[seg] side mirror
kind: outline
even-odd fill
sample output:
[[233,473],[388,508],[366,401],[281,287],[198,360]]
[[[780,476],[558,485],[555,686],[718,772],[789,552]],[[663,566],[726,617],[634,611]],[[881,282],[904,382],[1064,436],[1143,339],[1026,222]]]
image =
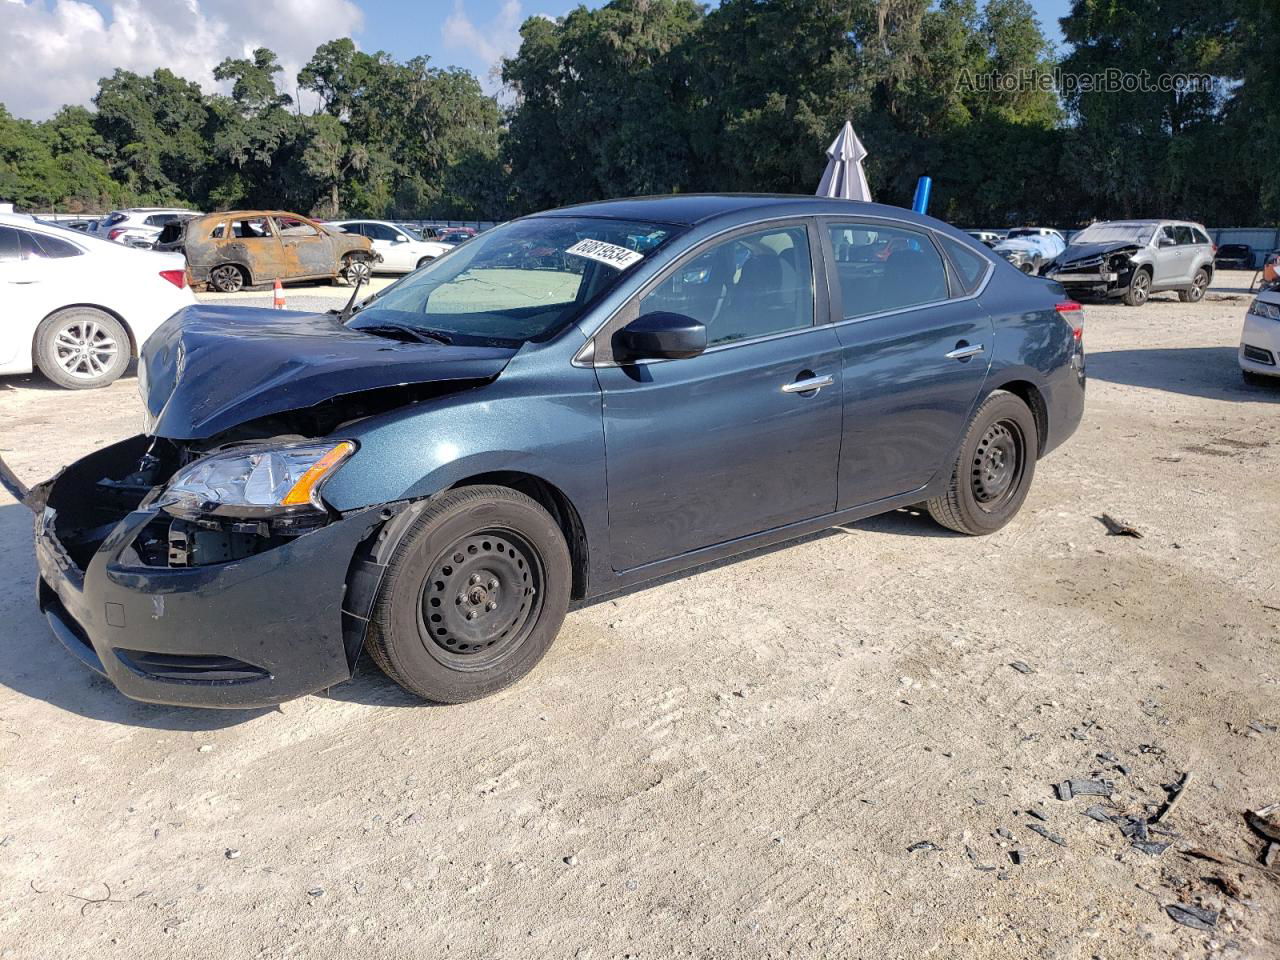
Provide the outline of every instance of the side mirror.
[[1168,247],[1176,245],[1176,240],[1163,235],[1159,240],[1158,247]]
[[684,315],[667,312],[656,312],[641,316],[613,335],[613,356],[620,362],[648,359],[680,359],[694,357],[704,352],[707,346],[707,332],[704,324]]
[[405,243],[409,242],[409,238],[402,234],[396,234],[393,240],[393,243]]

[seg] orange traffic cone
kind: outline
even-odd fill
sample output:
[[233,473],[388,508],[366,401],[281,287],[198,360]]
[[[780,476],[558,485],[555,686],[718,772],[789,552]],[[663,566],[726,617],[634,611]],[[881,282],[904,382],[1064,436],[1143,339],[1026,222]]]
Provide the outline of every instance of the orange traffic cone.
[[286,302],[281,281],[277,278],[274,283],[273,304],[273,309],[286,309]]

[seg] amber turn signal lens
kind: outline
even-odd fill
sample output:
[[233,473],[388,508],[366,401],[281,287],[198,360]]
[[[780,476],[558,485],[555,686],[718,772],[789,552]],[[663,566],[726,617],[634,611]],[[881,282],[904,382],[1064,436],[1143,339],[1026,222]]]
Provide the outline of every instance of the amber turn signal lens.
[[337,444],[309,468],[304,473],[281,501],[282,506],[297,506],[311,504],[319,507],[320,503],[316,494],[316,488],[337,466],[355,451],[355,444],[350,441],[344,441]]

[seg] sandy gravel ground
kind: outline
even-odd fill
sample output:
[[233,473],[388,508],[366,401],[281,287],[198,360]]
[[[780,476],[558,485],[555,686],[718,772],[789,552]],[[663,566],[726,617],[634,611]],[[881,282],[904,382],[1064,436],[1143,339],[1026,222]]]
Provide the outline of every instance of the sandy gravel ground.
[[[1091,306],[1086,330],[1091,380],[1086,421],[1070,444],[1040,464],[1031,496],[1017,522],[986,540],[959,538],[906,511],[832,531],[573,612],[550,655],[529,679],[493,699],[458,707],[419,707],[365,660],[355,681],[266,713],[201,712],[134,705],[82,669],[56,644],[35,608],[28,513],[0,497],[0,957],[670,957],[1047,958],[1280,957],[1280,877],[1255,866],[1261,845],[1240,815],[1280,797],[1280,389],[1245,388],[1234,363],[1248,275],[1223,276],[1216,297],[1194,307],[1163,296],[1142,309]],[[0,380],[0,451],[27,480],[42,479],[72,457],[137,430],[141,414],[131,376],[102,392],[66,394],[33,377]],[[1117,827],[1082,815],[1095,802],[1111,813],[1148,814],[1186,771],[1194,778],[1155,841],[1172,844],[1158,856],[1133,848]],[[1114,781],[1114,796],[1056,800],[1054,783],[1093,776]],[[1220,912],[1209,932],[1175,924],[1164,908],[1179,903]],[[1097,517],[1105,511],[1142,529],[1143,540],[1110,536]]]

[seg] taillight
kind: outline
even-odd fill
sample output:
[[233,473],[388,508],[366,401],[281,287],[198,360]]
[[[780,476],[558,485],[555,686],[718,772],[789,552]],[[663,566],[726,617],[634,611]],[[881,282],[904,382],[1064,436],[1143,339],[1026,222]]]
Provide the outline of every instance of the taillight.
[[160,276],[180,289],[187,287],[187,282],[186,271],[181,269],[175,269],[173,270],[166,270],[158,272]]
[[1075,301],[1064,301],[1055,305],[1055,311],[1072,326],[1074,339],[1078,341],[1082,340],[1084,321],[1084,310],[1083,305]]
[[125,232],[124,229],[113,229],[108,232],[108,239],[114,241],[121,235]]

